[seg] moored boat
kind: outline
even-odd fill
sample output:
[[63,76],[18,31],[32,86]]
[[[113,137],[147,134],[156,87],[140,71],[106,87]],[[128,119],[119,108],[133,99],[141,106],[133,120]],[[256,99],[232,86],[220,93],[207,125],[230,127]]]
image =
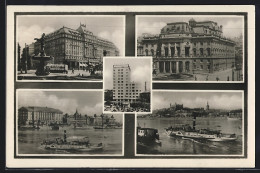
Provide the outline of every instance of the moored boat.
[[159,134],[157,129],[151,128],[145,128],[137,127],[137,142],[145,145],[153,145],[158,144],[156,145],[161,145],[161,142],[159,138]]

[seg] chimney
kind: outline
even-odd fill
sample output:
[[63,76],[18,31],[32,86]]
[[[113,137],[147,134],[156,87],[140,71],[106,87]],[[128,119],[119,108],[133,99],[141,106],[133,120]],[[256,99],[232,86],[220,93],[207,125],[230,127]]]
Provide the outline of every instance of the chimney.
[[145,82],[145,93],[146,91],[146,80]]

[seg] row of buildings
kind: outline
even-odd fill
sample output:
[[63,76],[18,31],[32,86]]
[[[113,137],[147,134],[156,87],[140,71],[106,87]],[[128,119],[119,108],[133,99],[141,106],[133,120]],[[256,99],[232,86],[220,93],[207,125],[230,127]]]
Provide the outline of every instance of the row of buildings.
[[[58,64],[67,64],[70,70],[73,68],[78,69],[82,69],[90,64],[94,64],[103,63],[103,56],[119,56],[119,49],[110,41],[103,38],[97,36],[87,29],[85,24],[81,24],[77,29],[72,29],[64,26],[61,28],[51,33],[45,34],[45,53],[49,56],[54,57],[51,63]],[[35,67],[36,62],[30,58],[34,55],[38,55],[41,50],[41,42],[37,41],[27,46],[29,47],[28,57],[28,63],[31,63],[32,68],[36,68]]]
[[184,107],[184,105],[175,103],[176,104],[169,104],[171,105],[167,108],[165,108],[153,111],[153,114],[149,116],[168,117],[187,117],[192,116],[193,112],[197,112],[197,116],[206,117],[210,116],[211,117],[229,117],[242,118],[242,109],[229,110],[215,109],[210,108],[210,106],[208,102],[207,103],[205,107],[200,107],[194,108]]
[[18,110],[18,125],[26,125],[35,126],[44,124],[46,125],[55,124],[73,124],[77,123],[89,125],[93,125],[110,124],[117,124],[116,120],[113,115],[107,115],[97,116],[96,114],[92,116],[82,115],[76,110],[76,112],[72,115],[64,114],[61,110],[48,107],[42,107],[30,106],[28,107],[20,107]]
[[[153,56],[153,60],[154,68],[160,73],[198,73],[213,73],[216,71],[228,69],[235,67],[235,52],[236,42],[223,36],[223,26],[213,21],[204,21],[198,22],[191,18],[188,22],[183,22],[167,23],[167,25],[163,27],[158,35],[144,34],[138,38],[137,49],[137,56]],[[242,40],[240,40],[242,44]]]

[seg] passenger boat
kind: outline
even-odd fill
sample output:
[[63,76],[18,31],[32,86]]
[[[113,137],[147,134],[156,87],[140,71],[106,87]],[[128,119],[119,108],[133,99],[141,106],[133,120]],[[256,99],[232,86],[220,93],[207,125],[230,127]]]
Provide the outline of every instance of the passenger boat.
[[102,150],[103,148],[103,144],[101,143],[95,144],[91,144],[88,137],[72,137],[67,139],[66,136],[66,131],[64,131],[64,139],[60,138],[60,137],[52,139],[47,139],[43,141],[42,146],[43,144],[45,149],[54,150],[58,150],[75,151],[93,151]]
[[166,128],[165,131],[168,136],[175,137],[180,137],[184,139],[204,140],[206,140],[214,142],[229,141],[233,141],[237,139],[237,136],[234,134],[227,134],[221,133],[221,131],[220,130],[202,129],[197,130],[195,129],[196,123],[196,114],[194,114],[193,123],[193,127],[190,127],[192,126],[186,124],[186,125],[179,126]]

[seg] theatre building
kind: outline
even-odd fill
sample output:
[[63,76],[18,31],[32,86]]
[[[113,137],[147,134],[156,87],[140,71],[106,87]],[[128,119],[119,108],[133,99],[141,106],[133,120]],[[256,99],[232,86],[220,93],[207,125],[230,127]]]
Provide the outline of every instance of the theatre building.
[[126,106],[130,106],[130,103],[132,103],[136,101],[139,97],[141,91],[139,86],[138,83],[131,81],[131,69],[128,63],[123,65],[113,65],[113,100],[117,103],[118,103],[122,104]]
[[[87,30],[85,24],[81,24],[77,29],[72,29],[64,26],[61,28],[51,33],[46,34],[45,39],[45,53],[50,56],[54,56],[54,63],[57,64],[64,64],[64,63],[68,65],[69,69],[75,68],[79,68],[81,69],[89,64],[97,64],[103,62],[103,56],[119,56],[119,51],[117,47],[112,42],[94,35],[92,32]],[[40,43],[36,41],[35,46],[35,54],[38,54],[40,51]]]
[[28,107],[22,107],[18,109],[18,125],[35,125],[38,123],[46,124],[55,123],[63,123],[63,112],[57,109],[46,107],[36,107],[30,106]]
[[137,49],[137,56],[153,56],[153,62],[154,68],[160,73],[200,73],[213,73],[220,70],[225,70],[234,67],[235,59],[235,42],[223,36],[223,29],[222,25],[219,26],[215,21],[205,21],[197,22],[193,19],[190,19],[188,23],[184,22],[167,23],[167,25],[162,28],[160,34],[157,35],[145,34],[142,37],[138,38]]

